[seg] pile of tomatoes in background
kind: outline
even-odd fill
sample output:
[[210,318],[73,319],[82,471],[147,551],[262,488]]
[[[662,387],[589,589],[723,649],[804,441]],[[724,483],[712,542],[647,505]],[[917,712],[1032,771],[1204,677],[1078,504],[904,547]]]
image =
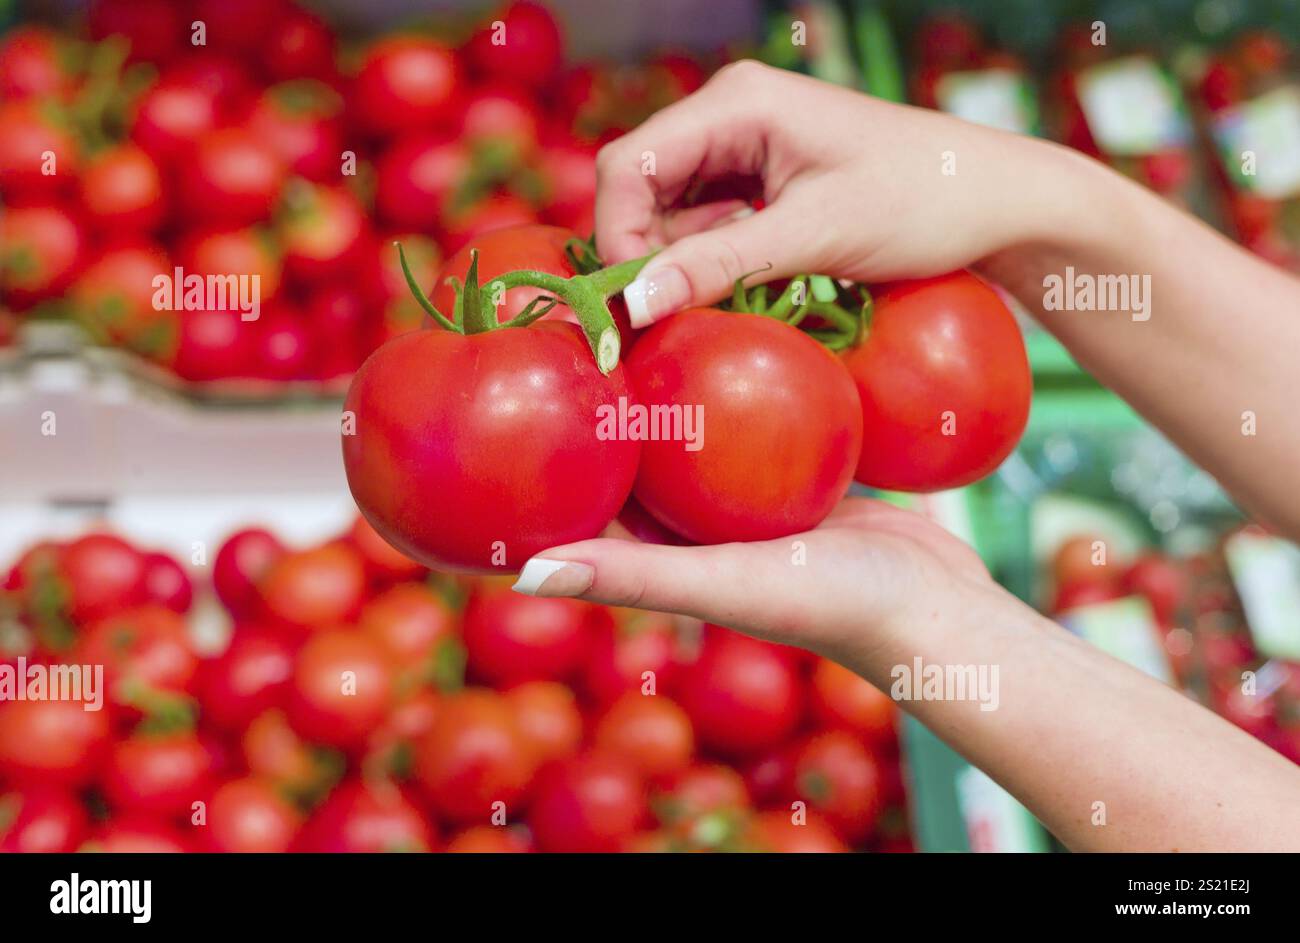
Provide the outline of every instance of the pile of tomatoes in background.
[[[546,7],[526,2],[421,30],[343,44],[323,18],[289,0],[93,0],[80,33],[25,23],[0,36],[0,340],[12,340],[22,321],[49,318],[74,320],[93,342],[129,351],[187,381],[241,380],[237,388],[267,390],[266,381],[341,382],[384,339],[418,326],[421,315],[406,289],[390,243],[400,238],[423,285],[432,285],[441,260],[481,232],[507,225],[542,221],[590,232],[596,146],[704,82],[706,70],[688,57],[664,55],[637,66],[564,65],[560,28]],[[261,316],[243,323],[235,305],[174,311],[155,307],[153,278],[177,267],[187,275],[257,275]],[[493,45],[490,23],[504,22],[509,46]],[[206,25],[205,44],[193,45],[191,23]]]
[[507,580],[455,578],[430,573],[397,554],[360,520],[347,533],[314,547],[289,548],[263,528],[237,531],[202,567],[189,567],[105,532],[32,545],[9,569],[0,598],[3,665],[103,664],[103,709],[89,712],[76,700],[8,700],[0,704],[0,851],[338,851],[910,850],[893,703],[868,683],[831,662],[714,627],[682,624],[669,617],[512,593]]

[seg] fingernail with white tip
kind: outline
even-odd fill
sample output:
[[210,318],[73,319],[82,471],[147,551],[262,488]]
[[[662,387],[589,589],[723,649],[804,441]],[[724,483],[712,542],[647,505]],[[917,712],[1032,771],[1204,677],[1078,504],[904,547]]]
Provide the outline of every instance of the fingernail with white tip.
[[579,595],[591,587],[594,577],[594,568],[586,564],[535,557],[527,561],[511,589],[522,594],[543,597],[563,597]]
[[686,305],[690,299],[689,284],[684,274],[678,266],[670,264],[657,267],[649,271],[644,271],[624,289],[623,295],[627,308],[631,325],[636,328],[644,327],[656,320]]

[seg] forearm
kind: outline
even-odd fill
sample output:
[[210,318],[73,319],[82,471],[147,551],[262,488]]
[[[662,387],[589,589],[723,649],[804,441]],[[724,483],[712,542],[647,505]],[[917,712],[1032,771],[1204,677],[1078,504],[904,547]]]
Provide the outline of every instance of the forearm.
[[[1295,455],[1300,453],[1300,410],[1294,409],[1295,350],[1300,349],[1300,281],[1241,250],[1203,224],[1128,181],[1084,158],[1043,147],[1037,158],[1051,162],[1064,195],[1044,218],[1038,238],[985,260],[983,271],[1017,296],[1099,381],[1116,391],[1222,483],[1250,511],[1293,537],[1300,537],[1300,505],[1295,500]],[[1134,320],[1130,311],[1047,310],[1045,280],[1051,274],[1065,278],[1067,265],[1080,275],[1149,275],[1149,320]]]
[[1293,813],[1300,790],[1300,769],[1178,692],[1122,664],[1035,613],[999,589],[977,592],[964,622],[923,619],[846,662],[886,692],[895,684],[894,667],[916,665],[997,667],[996,708],[985,711],[977,700],[904,700],[900,705],[1022,801],[1069,848],[1080,851],[1300,850],[1300,822]]

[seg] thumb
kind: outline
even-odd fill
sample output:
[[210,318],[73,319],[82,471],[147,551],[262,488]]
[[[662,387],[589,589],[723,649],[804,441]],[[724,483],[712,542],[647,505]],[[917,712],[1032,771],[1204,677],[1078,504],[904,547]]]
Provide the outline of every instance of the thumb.
[[692,306],[708,304],[729,295],[737,278],[762,270],[766,280],[798,274],[789,267],[792,246],[797,244],[784,229],[783,211],[779,207],[771,206],[718,227],[693,234],[674,242],[651,260],[637,278],[625,288],[623,295],[633,328],[644,327],[678,310]]
[[526,562],[513,589],[526,595],[575,597],[598,603],[680,614],[733,627],[760,628],[770,622],[773,612],[771,587],[789,574],[776,572],[782,561],[779,550],[765,543],[680,547],[604,538],[585,541],[545,551]]

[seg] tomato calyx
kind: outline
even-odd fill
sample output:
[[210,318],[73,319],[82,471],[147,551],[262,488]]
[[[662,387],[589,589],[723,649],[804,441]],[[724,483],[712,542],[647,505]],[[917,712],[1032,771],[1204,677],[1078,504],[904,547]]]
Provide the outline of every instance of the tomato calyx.
[[798,275],[790,279],[780,294],[773,299],[768,285],[763,284],[747,289],[743,283],[756,272],[747,274],[736,280],[729,304],[725,305],[729,310],[771,317],[796,327],[811,317],[819,326],[802,328],[805,332],[831,351],[840,351],[856,346],[865,340],[870,324],[873,300],[867,286],[855,283],[845,286],[828,276],[815,274]]
[[[470,250],[470,265],[463,283],[453,278],[449,282],[455,290],[455,304],[451,318],[438,311],[413,276],[400,243],[394,243],[408,287],[421,307],[443,328],[464,335],[471,335],[499,329],[525,327],[540,319],[560,302],[574,311],[601,373],[607,376],[618,363],[621,349],[620,336],[606,300],[619,293],[634,280],[651,256],[647,256],[565,278],[537,270],[517,270],[494,277],[483,286],[478,283],[478,250]],[[535,298],[515,317],[503,323],[497,322],[496,309],[508,290],[522,287],[536,287],[548,293]],[[573,251],[594,260],[594,250],[584,243]]]

